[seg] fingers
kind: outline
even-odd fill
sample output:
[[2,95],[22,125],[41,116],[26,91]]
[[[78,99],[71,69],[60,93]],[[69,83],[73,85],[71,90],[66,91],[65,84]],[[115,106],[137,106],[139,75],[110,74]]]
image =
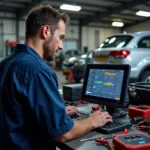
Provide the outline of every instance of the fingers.
[[73,108],[72,111],[73,114],[75,114],[79,115],[80,114],[79,111],[75,108]]
[[111,119],[112,121],[112,118],[109,114],[108,112],[102,112],[102,115],[107,119]]
[[101,115],[105,117],[103,118],[112,119],[112,118],[109,114],[108,112],[103,112],[98,111],[94,112],[98,114],[96,115]]
[[114,122],[113,121],[112,119],[106,119],[106,123],[110,122]]
[[77,110],[79,112],[77,108],[74,106],[67,106],[66,109],[69,110]]
[[67,106],[66,109],[67,114],[72,115],[72,114],[76,114],[79,115],[79,111],[76,107],[72,106]]
[[70,106],[71,108],[72,109],[79,113],[79,110],[74,106]]
[[112,118],[109,114],[108,112],[103,112],[97,111],[95,112],[91,115],[92,119],[92,123],[95,128],[100,127],[104,125],[109,122],[113,122]]

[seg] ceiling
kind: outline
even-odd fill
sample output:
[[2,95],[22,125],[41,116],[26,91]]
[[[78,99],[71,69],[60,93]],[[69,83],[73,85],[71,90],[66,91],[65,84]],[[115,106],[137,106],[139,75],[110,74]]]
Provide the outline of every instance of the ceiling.
[[65,3],[66,4],[72,4],[81,6],[81,11],[77,12],[70,11],[66,11],[69,15],[71,19],[71,24],[78,24],[82,26],[88,25],[89,26],[108,27],[112,27],[111,25],[113,21],[120,21],[124,23],[124,27],[129,27],[146,21],[150,19],[150,17],[141,17],[136,15],[135,13],[140,10],[146,11],[150,11],[150,0],[46,0],[48,1],[42,0],[1,0],[0,3],[0,19],[16,19],[16,20],[20,19],[24,19],[25,16],[30,9],[34,6],[38,4],[49,4],[56,8],[57,9],[59,9],[60,5]]

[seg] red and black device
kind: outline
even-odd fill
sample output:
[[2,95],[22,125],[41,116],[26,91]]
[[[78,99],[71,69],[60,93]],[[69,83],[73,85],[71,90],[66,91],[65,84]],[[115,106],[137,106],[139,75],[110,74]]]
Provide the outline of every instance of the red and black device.
[[150,136],[142,132],[131,132],[127,134],[121,133],[123,134],[118,134],[113,137],[113,143],[115,147],[116,148],[120,150],[120,149],[123,150],[150,150]]
[[145,121],[145,119],[150,119],[150,106],[146,105],[143,105],[139,106],[134,106],[129,108],[129,114],[130,118],[138,117],[142,117]]

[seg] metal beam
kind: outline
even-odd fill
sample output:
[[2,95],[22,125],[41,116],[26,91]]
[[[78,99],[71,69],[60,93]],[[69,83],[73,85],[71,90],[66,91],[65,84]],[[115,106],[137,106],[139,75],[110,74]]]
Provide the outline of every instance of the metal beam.
[[5,16],[1,17],[0,15],[0,19],[4,20],[2,19],[11,20],[16,20],[16,17],[9,17]]
[[[91,2],[87,3],[89,2],[84,3],[86,2],[82,2],[82,0],[79,2],[75,2],[74,0],[70,1],[66,0],[50,0],[49,3],[54,2],[60,2],[61,4],[65,3],[73,5],[78,5],[82,7],[94,7],[103,9],[107,9],[108,7],[103,6],[96,4],[92,4]],[[47,2],[48,2],[48,1],[47,0]]]
[[[109,26],[99,25],[87,25],[86,27],[99,28],[108,28],[112,29],[117,28],[118,30],[118,27]],[[73,25],[74,27],[74,25],[78,26],[80,25],[75,23],[71,23],[68,25]],[[119,29],[121,29],[120,27]]]
[[35,5],[39,4],[45,0],[32,0],[32,2],[27,5],[26,6],[22,11],[18,12],[19,16],[18,14],[19,19],[20,19],[30,11]]
[[2,12],[13,13],[17,11],[13,8],[11,7],[0,6],[0,12]]
[[[91,7],[92,9],[92,6],[94,10],[94,8],[105,9],[109,9],[109,7],[106,7],[94,4],[90,4],[81,2],[77,2],[65,0],[61,1],[63,0],[52,0],[48,1],[42,0],[33,0],[30,4],[26,6],[23,10],[19,12],[19,18],[23,17],[25,15],[29,12],[29,9],[30,11],[32,7],[38,4],[43,2],[48,3],[49,1],[49,3],[54,2],[58,3],[57,2],[63,3],[72,4],[80,5],[82,7]],[[88,9],[87,11],[89,11]]]
[[105,2],[113,2],[122,3],[122,1],[118,0],[112,0],[114,1],[110,0],[105,0]]
[[108,17],[109,19],[113,21],[113,20],[117,19],[120,20],[118,19],[129,22],[134,22],[136,20],[128,18],[120,17],[110,16],[112,17]]
[[[70,18],[70,20],[80,20],[80,23],[83,18],[84,20],[84,16],[80,15],[78,16],[75,14],[68,14]],[[110,24],[111,26],[112,21],[110,17],[110,20],[101,20],[101,23],[108,24]],[[121,19],[124,20],[129,20],[127,19]],[[112,18],[115,19],[115,17]],[[134,21],[133,19],[132,22]],[[99,22],[94,22],[97,23]],[[82,24],[81,23],[81,25],[82,25]]]
[[19,21],[18,14],[16,14],[16,41],[20,42],[19,41]]
[[131,26],[137,25],[141,23],[142,23],[146,22],[150,20],[150,17],[149,17],[145,19],[140,21],[135,21],[135,22],[124,26],[124,28],[133,27]]
[[81,52],[82,46],[81,47],[82,43],[82,27],[80,23],[80,20],[79,22],[79,26],[78,24],[79,32],[79,38],[78,36],[79,42],[78,41],[79,45],[78,43],[79,46],[78,47]]
[[144,3],[148,2],[146,1],[148,0],[132,0],[128,2],[125,2],[127,1],[122,2],[122,4],[116,7],[112,7],[114,8],[107,10],[109,11],[102,12],[98,14],[95,14],[97,15],[91,17],[87,17],[83,20],[82,21],[82,25],[87,25],[89,23],[97,21],[101,21],[104,17],[107,17],[113,14],[115,14],[119,13],[123,10],[130,9],[137,5]]

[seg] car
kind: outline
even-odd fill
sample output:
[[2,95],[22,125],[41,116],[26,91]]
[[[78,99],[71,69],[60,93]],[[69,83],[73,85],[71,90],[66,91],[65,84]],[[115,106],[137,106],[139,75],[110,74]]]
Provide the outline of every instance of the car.
[[130,64],[131,68],[130,77],[130,82],[150,82],[150,31],[139,31],[141,32],[128,33],[116,34],[107,38],[104,42],[100,44],[100,45],[93,53],[93,63],[103,63],[122,64]]
[[0,61],[1,61],[6,57],[0,57]]
[[81,55],[81,57],[74,63],[74,67],[72,69],[74,79],[76,83],[77,83],[81,82],[82,78],[83,80],[84,78],[85,71],[87,64],[92,63],[92,55],[93,51],[92,50],[90,51],[85,54]]
[[64,54],[63,50],[59,50],[56,54],[55,58],[55,62],[56,68],[57,69],[61,70],[62,68],[62,64],[64,60]]
[[62,70],[63,74],[67,77],[65,78],[68,79],[68,76],[69,70],[73,69],[74,65],[74,64],[82,54],[83,53],[79,50],[69,50],[65,52],[64,55],[64,60],[62,66]]

